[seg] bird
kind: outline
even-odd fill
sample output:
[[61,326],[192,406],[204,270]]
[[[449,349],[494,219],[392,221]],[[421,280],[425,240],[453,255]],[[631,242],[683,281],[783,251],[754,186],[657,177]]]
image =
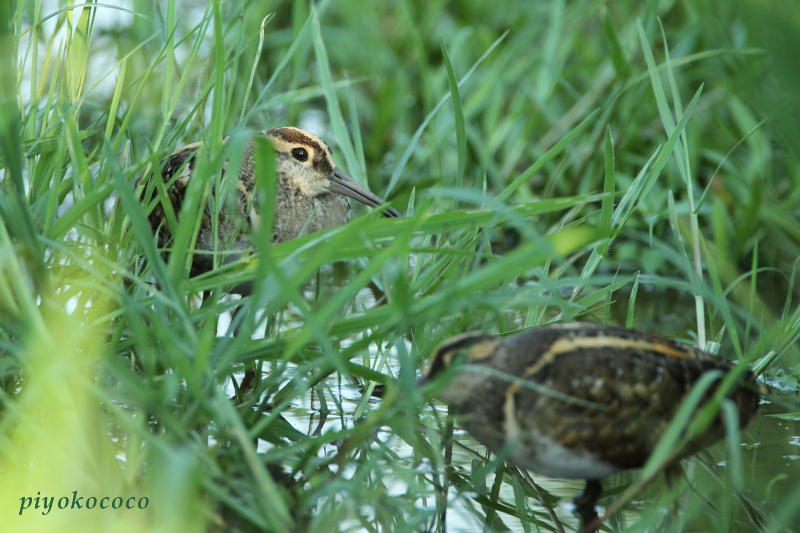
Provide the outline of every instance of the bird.
[[[734,363],[681,343],[635,330],[597,324],[574,322],[534,327],[505,337],[482,333],[461,334],[446,341],[436,348],[421,383],[432,385],[435,395],[447,403],[467,432],[494,453],[507,453],[507,460],[515,466],[549,477],[586,480],[584,492],[575,499],[575,509],[588,532],[600,526],[595,507],[602,492],[601,479],[623,470],[643,467],[687,394],[707,371],[729,372]],[[738,409],[740,427],[744,427],[756,412],[760,396],[751,372],[728,394]],[[695,437],[675,458],[675,463],[711,444],[724,434],[723,422],[719,416],[705,432]],[[712,385],[703,399],[708,400],[716,389]],[[433,382],[441,375],[438,392]]]
[[[349,198],[371,207],[384,207],[383,215],[390,218],[401,217],[402,213],[387,204],[379,197],[347,176],[335,163],[328,145],[314,134],[296,127],[285,126],[269,129],[258,133],[269,139],[275,151],[277,180],[272,240],[272,244],[278,244],[306,234],[345,224],[349,219]],[[235,198],[231,209],[222,208],[214,215],[208,202],[204,208],[190,271],[191,278],[214,269],[214,251],[224,252],[222,263],[229,263],[241,257],[244,251],[252,248],[252,238],[260,223],[256,202],[253,148],[251,143],[245,150],[235,185]],[[162,161],[161,174],[173,212],[178,216],[190,180],[194,174],[197,152],[203,143],[195,142],[176,150]],[[147,218],[162,250],[168,249],[173,239],[172,230],[167,222],[165,206],[157,200],[156,189],[151,187],[149,197],[152,208]],[[245,295],[252,290],[251,284],[247,283],[233,288],[229,291]],[[223,174],[223,180],[230,178]]]

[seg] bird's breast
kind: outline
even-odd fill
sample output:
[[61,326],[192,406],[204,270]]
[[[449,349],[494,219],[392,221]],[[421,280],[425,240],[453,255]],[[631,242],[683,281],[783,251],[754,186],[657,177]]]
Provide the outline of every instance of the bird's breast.
[[295,189],[280,187],[276,200],[273,242],[278,243],[319,231],[344,224],[349,220],[349,203],[347,199],[339,195],[328,193],[311,197],[301,193]]

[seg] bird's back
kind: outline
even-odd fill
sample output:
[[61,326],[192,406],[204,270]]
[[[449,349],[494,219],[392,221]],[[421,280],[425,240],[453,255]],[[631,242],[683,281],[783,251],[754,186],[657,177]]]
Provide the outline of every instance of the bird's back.
[[[463,382],[474,388],[457,409],[464,415],[464,428],[496,452],[508,444],[513,451],[511,459],[521,466],[546,475],[569,478],[599,478],[618,470],[643,466],[687,395],[705,372],[716,370],[723,374],[730,370],[731,362],[679,343],[633,330],[590,324],[559,324],[530,330],[501,340],[490,356],[474,361],[474,365],[502,371],[507,377],[489,373],[481,379]],[[748,374],[743,385],[734,389],[729,396],[738,408],[741,426],[745,425],[757,410],[758,396],[752,375]],[[718,417],[708,429],[683,449],[681,456],[687,456],[723,436],[723,421]],[[706,391],[704,400],[710,399],[719,384],[719,379]]]

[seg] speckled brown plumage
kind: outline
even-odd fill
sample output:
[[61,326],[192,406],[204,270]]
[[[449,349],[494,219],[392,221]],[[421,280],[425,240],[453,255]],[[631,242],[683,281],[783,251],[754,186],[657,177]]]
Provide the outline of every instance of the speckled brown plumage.
[[[467,432],[496,452],[513,440],[512,460],[520,466],[556,477],[595,478],[594,472],[553,463],[543,464],[536,458],[547,454],[545,448],[557,444],[576,454],[610,465],[608,473],[621,469],[641,467],[647,459],[686,395],[705,372],[712,370],[729,371],[730,362],[676,342],[632,330],[589,324],[559,324],[536,328],[505,338],[484,335],[458,339],[440,350],[431,366],[433,376],[445,368],[463,351],[476,368],[460,370],[440,395],[462,416],[462,422]],[[738,387],[731,395],[739,410],[741,424],[745,425],[756,411],[758,398],[752,376],[748,374],[746,386]],[[683,451],[683,456],[689,455],[722,435],[721,421],[717,420],[713,427]],[[480,366],[499,371],[508,376],[480,372]],[[531,388],[513,380],[522,377],[536,388]],[[716,388],[712,386],[706,396],[710,397]]]
[[[592,324],[570,323],[534,328],[504,338],[485,334],[465,334],[444,343],[434,355],[426,377],[426,382],[453,368],[453,374],[438,395],[448,403],[467,432],[494,452],[505,451],[513,465],[552,477],[587,479],[585,492],[574,501],[587,532],[600,527],[594,506],[603,489],[598,480],[621,470],[643,466],[689,392],[707,371],[729,372],[732,363],[689,346],[638,331]],[[747,372],[740,385],[728,394],[738,409],[740,426],[744,426],[756,412],[759,398],[753,376]],[[681,450],[675,459],[686,457],[723,436],[723,423],[719,416],[710,427]],[[704,401],[714,395],[719,379],[706,391]]]
[[[281,127],[262,132],[275,147],[277,182],[273,225],[272,244],[276,244],[307,234],[344,224],[349,220],[349,197],[373,207],[383,205],[382,200],[344,175],[336,166],[327,145],[311,133],[292,127]],[[258,209],[255,203],[255,174],[253,164],[252,147],[248,145],[243,156],[232,203],[217,212],[216,224],[208,201],[203,212],[190,274],[194,276],[210,271],[214,265],[214,252],[220,255],[219,263],[224,264],[238,259],[245,250],[252,248],[251,239],[259,224]],[[166,187],[167,196],[175,215],[179,215],[189,181],[193,177],[196,154],[202,144],[194,143],[178,150],[164,160],[161,173]],[[164,206],[156,202],[149,216],[149,221],[158,238],[159,246],[167,250],[173,241]],[[383,214],[389,217],[401,216],[400,212],[388,207]],[[235,292],[246,292],[249,288],[243,285]]]

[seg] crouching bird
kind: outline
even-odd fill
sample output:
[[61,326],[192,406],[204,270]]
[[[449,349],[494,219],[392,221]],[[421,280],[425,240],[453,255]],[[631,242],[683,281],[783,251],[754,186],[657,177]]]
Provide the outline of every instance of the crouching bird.
[[[277,180],[272,240],[273,245],[306,234],[345,224],[349,219],[349,197],[371,207],[383,206],[386,202],[350,178],[337,167],[327,145],[315,135],[295,127],[279,127],[262,132],[271,142],[275,150]],[[230,209],[219,209],[214,215],[208,202],[202,216],[190,273],[194,276],[210,271],[214,267],[213,255],[214,251],[224,253],[222,263],[227,263],[240,258],[244,250],[252,248],[251,240],[259,224],[258,207],[255,201],[255,175],[251,145],[247,147],[243,157],[235,185],[235,198]],[[162,163],[162,176],[173,212],[178,216],[190,180],[194,174],[196,154],[202,143],[192,143],[170,154]],[[173,238],[172,229],[167,221],[165,206],[157,201],[149,215],[149,222],[158,239],[159,247],[168,249]],[[385,217],[400,217],[402,213],[388,206],[382,211]],[[230,291],[242,294],[250,293],[250,284],[241,284]],[[223,180],[232,178],[224,175]]]
[[[506,338],[488,334],[464,334],[444,342],[436,351],[426,372],[425,382],[450,371],[437,395],[449,404],[468,433],[495,453],[503,451],[514,465],[548,477],[586,479],[586,488],[574,503],[587,532],[600,526],[594,506],[602,491],[600,479],[622,470],[643,467],[683,400],[704,373],[711,371],[728,372],[733,363],[686,345],[633,330],[586,323],[564,323],[529,329]],[[752,373],[747,373],[742,382],[728,394],[738,409],[740,426],[746,425],[756,411],[759,398]],[[721,416],[677,454],[676,460],[692,454],[718,440],[725,432]],[[705,401],[713,395],[719,380],[706,391]]]
[[[349,198],[371,207],[382,207],[385,217],[401,217],[401,213],[388,205],[379,197],[350,178],[336,166],[328,146],[315,135],[295,127],[278,127],[261,132],[272,144],[276,157],[276,182],[273,227],[271,242],[277,244],[308,234],[344,224],[349,220]],[[219,264],[227,264],[240,258],[245,251],[253,248],[253,239],[260,223],[255,191],[256,179],[253,158],[254,145],[248,145],[242,158],[238,175],[223,174],[222,181],[235,180],[232,189],[233,203],[212,211],[212,201],[207,201],[203,211],[190,270],[191,277],[211,271],[215,267],[214,254],[221,254]],[[174,228],[168,222],[168,208],[179,218],[189,182],[195,174],[196,156],[201,143],[193,143],[177,150],[163,160],[161,170],[168,206],[161,203],[155,189],[150,189],[147,203],[155,201],[148,218],[153,231],[157,236],[159,247],[166,251],[172,245]],[[253,365],[249,365],[238,391],[252,390],[256,376]],[[252,283],[247,282],[229,288],[228,292],[246,295],[252,293]],[[236,306],[234,316],[243,308]]]

